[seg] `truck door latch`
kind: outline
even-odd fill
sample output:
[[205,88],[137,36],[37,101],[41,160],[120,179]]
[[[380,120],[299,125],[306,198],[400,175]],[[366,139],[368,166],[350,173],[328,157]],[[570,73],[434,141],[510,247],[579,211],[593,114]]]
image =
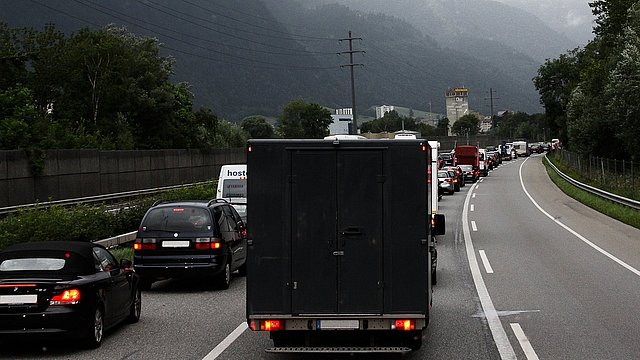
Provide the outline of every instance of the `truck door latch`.
[[344,251],[334,251],[333,254],[335,256],[344,256]]

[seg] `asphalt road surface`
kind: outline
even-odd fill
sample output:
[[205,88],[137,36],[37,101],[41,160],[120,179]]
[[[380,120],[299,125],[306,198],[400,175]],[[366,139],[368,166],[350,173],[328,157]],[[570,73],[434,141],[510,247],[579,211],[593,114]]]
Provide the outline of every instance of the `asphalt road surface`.
[[[412,359],[640,359],[640,305],[640,231],[604,216],[578,203],[561,192],[550,182],[538,155],[504,163],[476,184],[468,184],[458,193],[443,198],[439,206],[447,220],[447,234],[438,239],[438,283],[434,288],[431,322],[424,334],[422,349],[400,358]],[[33,339],[0,343],[0,357],[18,359],[270,359],[387,359],[388,355],[281,355],[263,352],[272,345],[267,333],[247,330],[245,320],[245,279],[235,275],[229,290],[216,292],[198,281],[169,280],[155,283],[151,291],[143,293],[143,311],[140,323],[120,326],[106,333],[101,348],[89,351],[61,342],[46,342]]]

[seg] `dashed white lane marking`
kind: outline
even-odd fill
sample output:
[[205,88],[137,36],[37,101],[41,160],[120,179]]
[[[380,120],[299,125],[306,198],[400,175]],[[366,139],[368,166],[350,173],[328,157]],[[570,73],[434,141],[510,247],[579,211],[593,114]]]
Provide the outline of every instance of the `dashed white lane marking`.
[[469,228],[468,211],[468,207],[470,200],[473,187],[468,191],[463,208],[462,218],[463,232],[469,265],[480,302],[495,343],[502,360],[516,360],[517,358],[514,350],[507,336],[506,332],[496,311],[483,279],[472,242],[471,233]]
[[473,212],[474,210],[474,204],[471,204],[470,207],[470,211]]
[[474,232],[478,230],[477,227],[476,223],[475,221],[471,221],[472,230],[474,231]]
[[[475,192],[474,194],[473,192],[472,198],[475,198],[476,196]],[[476,186],[477,188],[477,185]]]
[[221,342],[208,354],[202,360],[213,360],[217,358],[221,354],[248,328],[248,326],[246,322],[243,322],[234,330]]
[[523,182],[522,169],[528,158],[521,163],[519,170],[519,174],[521,186],[527,196],[534,205],[546,216],[560,226],[594,249],[601,253],[622,266],[636,275],[640,277],[640,271],[629,265],[595,244],[572,229],[555,218],[543,209],[539,205],[528,192]]
[[529,340],[526,336],[519,323],[510,323],[511,327],[523,350],[527,359],[530,360],[539,360],[539,359],[531,344]]
[[491,266],[484,250],[479,250],[479,253],[486,271],[488,274],[492,274],[493,272],[493,270]]

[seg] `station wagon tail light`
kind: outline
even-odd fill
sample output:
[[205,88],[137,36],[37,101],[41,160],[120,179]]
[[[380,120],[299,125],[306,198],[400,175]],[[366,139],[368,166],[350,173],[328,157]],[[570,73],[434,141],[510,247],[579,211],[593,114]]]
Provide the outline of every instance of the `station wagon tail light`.
[[145,238],[143,239],[137,238],[134,243],[134,251],[147,250],[155,250],[156,248],[156,242],[157,242],[155,238]]
[[73,305],[78,304],[79,300],[80,300],[81,296],[80,290],[76,289],[67,289],[61,293],[52,297],[50,301],[50,305]]
[[280,320],[251,320],[250,326],[253,331],[275,331],[284,330],[284,322]]
[[395,322],[393,325],[393,329],[398,330],[406,331],[415,330],[415,321],[413,320],[395,320]]
[[195,241],[195,249],[202,250],[214,249],[218,249],[221,248],[221,243],[219,239],[215,238],[196,238]]

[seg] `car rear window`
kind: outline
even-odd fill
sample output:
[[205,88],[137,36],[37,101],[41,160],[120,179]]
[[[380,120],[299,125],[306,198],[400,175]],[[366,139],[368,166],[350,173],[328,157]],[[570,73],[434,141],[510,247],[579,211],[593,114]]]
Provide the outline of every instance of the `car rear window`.
[[223,181],[222,194],[222,198],[246,198],[246,183],[247,183],[246,179],[226,179]]
[[56,251],[47,251],[42,250],[38,251],[16,251],[0,255],[0,274],[5,274],[17,272],[27,272],[36,271],[40,273],[65,274],[88,274],[94,271],[93,263],[90,262],[85,258],[74,252]]
[[205,208],[189,206],[173,206],[171,207],[162,207],[151,209],[143,221],[141,226],[143,231],[169,231],[173,232],[196,231],[210,231],[212,228],[212,222],[210,212]]

